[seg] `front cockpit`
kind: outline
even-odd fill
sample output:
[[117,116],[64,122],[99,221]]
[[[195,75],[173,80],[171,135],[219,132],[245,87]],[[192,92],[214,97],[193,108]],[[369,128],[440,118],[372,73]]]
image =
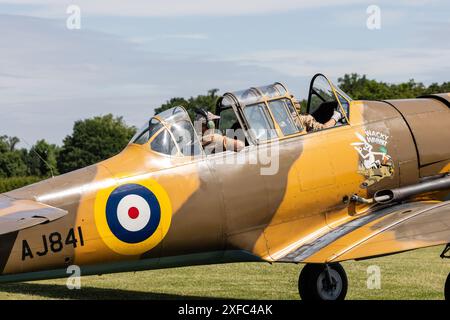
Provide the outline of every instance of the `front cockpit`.
[[[306,108],[306,112],[314,117],[317,121],[324,123],[332,117],[333,110],[340,109],[346,116],[344,120],[348,121],[349,107],[350,102],[352,99],[338,87],[333,85],[330,80],[326,78],[323,74],[316,74],[312,79],[310,86]],[[339,123],[344,125],[344,122]]]

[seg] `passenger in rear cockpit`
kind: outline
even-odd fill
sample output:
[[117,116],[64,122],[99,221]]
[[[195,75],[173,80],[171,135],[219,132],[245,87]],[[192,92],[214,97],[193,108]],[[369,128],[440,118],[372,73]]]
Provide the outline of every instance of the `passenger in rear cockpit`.
[[307,132],[311,132],[333,127],[343,118],[342,113],[337,110],[335,110],[331,118],[325,123],[321,123],[316,120],[312,115],[308,114],[301,114],[301,107],[300,103],[294,100],[294,104],[297,112],[292,113],[292,115],[297,126],[297,127],[306,129]]

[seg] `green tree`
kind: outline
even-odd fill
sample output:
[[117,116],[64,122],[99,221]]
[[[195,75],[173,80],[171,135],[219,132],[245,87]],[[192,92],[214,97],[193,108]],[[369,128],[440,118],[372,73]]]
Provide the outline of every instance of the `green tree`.
[[185,98],[177,97],[171,99],[164,104],[159,107],[155,109],[155,114],[158,114],[173,107],[178,106],[183,106],[187,111],[193,120],[195,116],[195,108],[203,108],[209,111],[214,112],[218,97],[217,93],[220,89],[210,89],[206,95],[199,95],[195,97],[191,97],[186,100]]
[[0,152],[12,152],[16,150],[16,146],[20,141],[21,140],[17,137],[10,137],[6,135],[2,135],[4,136],[0,136]]
[[449,93],[450,91],[450,82],[445,82],[441,84],[436,83],[432,83],[425,91],[424,94],[443,93]]
[[26,153],[26,149],[17,150],[16,147],[20,140],[16,137],[9,137],[5,135],[0,137],[0,177],[8,177],[23,176],[27,175],[27,167],[25,161]]
[[338,86],[345,92],[355,99],[365,99],[369,100],[390,99],[413,98],[426,94],[450,92],[450,82],[445,82],[441,84],[434,83],[427,87],[422,82],[417,82],[412,79],[407,82],[396,84],[391,84],[371,79],[367,79],[366,75],[361,75],[355,73],[351,74],[346,74],[342,77],[338,79]]
[[27,162],[28,170],[29,174],[33,176],[48,177],[52,175],[58,175],[58,170],[57,159],[60,149],[60,148],[53,144],[49,144],[44,140],[39,140],[33,145],[28,153],[27,158]]
[[82,120],[75,122],[72,135],[67,136],[64,140],[58,159],[58,169],[60,173],[64,173],[78,169],[98,162],[108,158],[120,152],[127,144],[136,131],[135,127],[130,127],[125,124],[122,117],[115,117],[111,114],[103,116],[98,116],[90,119]]
[[26,176],[28,172],[26,164],[23,160],[20,152],[8,152],[6,153],[0,153],[0,177],[4,178],[7,177],[11,177]]

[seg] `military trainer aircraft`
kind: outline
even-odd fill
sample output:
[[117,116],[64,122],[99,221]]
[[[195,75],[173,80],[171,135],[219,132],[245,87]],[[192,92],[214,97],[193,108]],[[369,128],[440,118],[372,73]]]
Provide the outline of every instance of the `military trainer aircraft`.
[[[303,299],[330,300],[344,299],[347,291],[347,277],[339,261],[361,260],[437,245],[443,246],[442,259],[450,256],[450,93],[429,95],[407,100],[354,101],[320,73],[311,80],[306,109],[318,122],[326,123],[337,109],[345,116],[334,126],[323,130],[308,132],[296,122],[296,100],[281,83],[225,94],[218,100],[214,126],[225,135],[237,128],[243,132],[246,147],[238,152],[225,151],[206,154],[188,114],[182,107],[173,108],[151,118],[120,154],[95,165],[0,195],[0,283],[68,277],[67,268],[72,265],[80,266],[82,275],[89,275],[185,266],[238,262],[257,262],[306,264],[299,275],[299,294]],[[445,291],[449,299],[450,276]]]

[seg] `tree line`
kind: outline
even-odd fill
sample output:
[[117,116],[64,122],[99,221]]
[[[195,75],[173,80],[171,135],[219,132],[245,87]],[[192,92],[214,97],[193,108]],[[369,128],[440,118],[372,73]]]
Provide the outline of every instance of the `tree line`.
[[115,117],[111,114],[103,116],[99,116],[89,119],[76,121],[73,127],[73,132],[64,139],[62,146],[51,144],[42,139],[36,142],[29,150],[25,148],[16,148],[21,139],[14,137],[10,137],[5,135],[0,137],[0,178],[27,177],[37,177],[44,178],[65,173],[99,162],[116,154],[125,147],[136,131],[135,127],[129,126],[124,122],[122,117]]
[[[61,146],[49,143],[44,140],[39,140],[29,149],[17,147],[20,141],[19,137],[0,136],[0,179],[10,179],[20,177],[34,177],[33,180],[37,180],[55,175],[61,174],[91,165],[110,157],[122,150],[136,132],[136,128],[125,123],[122,117],[117,117],[110,114],[87,119],[76,121],[73,127],[72,133],[65,138]],[[434,93],[450,92],[450,82],[438,83],[433,83],[427,86],[422,83],[411,80],[407,82],[396,84],[392,84],[369,79],[364,75],[354,74],[345,75],[338,79],[338,86],[345,92],[355,99],[383,99],[412,98],[422,95]],[[176,97],[169,100],[154,110],[156,114],[176,106],[184,106],[192,118],[194,116],[194,109],[201,107],[213,112],[218,98],[218,89],[212,89],[205,94],[190,98]],[[0,192],[4,191],[0,180]],[[21,183],[14,180],[16,185]]]

